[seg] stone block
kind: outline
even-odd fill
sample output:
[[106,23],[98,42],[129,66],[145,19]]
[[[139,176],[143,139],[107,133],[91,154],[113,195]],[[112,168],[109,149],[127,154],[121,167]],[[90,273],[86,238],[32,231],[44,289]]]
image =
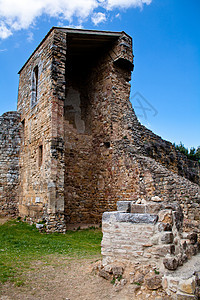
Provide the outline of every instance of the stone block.
[[173,292],[173,293],[177,292],[178,288],[179,280],[177,280],[172,277],[171,277],[169,278],[168,279],[168,286],[169,290]]
[[150,240],[153,245],[158,245],[159,243],[159,236],[157,233],[156,235],[154,234],[151,238]]
[[122,288],[126,285],[127,281],[124,277],[123,279],[119,280],[116,280],[114,285],[116,293],[117,291],[118,293],[121,289],[122,291]]
[[123,267],[119,266],[112,266],[111,271],[115,277],[118,277],[123,275],[124,269]]
[[177,210],[173,212],[173,218],[175,222],[176,227],[178,231],[182,228],[184,215],[183,214],[182,210],[180,206],[181,205],[178,205]]
[[36,223],[36,228],[40,230],[41,229],[44,227],[44,224],[42,224]]
[[131,201],[118,201],[117,204],[117,211],[124,212],[128,213],[131,212]]
[[113,221],[112,218],[113,216],[116,220],[116,212],[104,212],[102,216],[102,220],[103,226],[105,226],[104,223],[107,222]]
[[134,282],[136,282],[140,284],[142,284],[144,281],[144,275],[142,273],[138,272],[136,272],[136,274],[134,276]]
[[200,272],[195,272],[195,282],[197,286],[200,286]]
[[192,295],[185,294],[181,292],[177,292],[176,295],[176,300],[186,300],[195,299],[195,297],[196,296]]
[[135,223],[139,223],[154,224],[156,223],[158,219],[157,215],[144,214],[122,213],[117,213],[116,216],[116,221],[120,222]]
[[162,202],[162,199],[161,198],[157,196],[153,196],[151,199],[152,201],[157,202]]
[[194,293],[196,298],[194,299],[200,299],[200,288],[198,285],[195,289]]
[[186,280],[181,280],[179,283],[179,287],[178,285],[179,290],[183,293],[190,294],[194,294],[195,286],[195,276],[192,277]]
[[99,272],[99,276],[102,277],[107,280],[110,280],[111,277],[110,274],[103,269],[100,269]]
[[140,204],[131,204],[131,213],[142,213],[140,214],[146,213],[146,205]]
[[167,289],[169,284],[168,279],[168,278],[164,276],[162,279],[162,283],[163,289],[167,290],[165,289]]
[[186,248],[185,253],[188,257],[189,258],[192,256],[197,254],[198,250],[198,246],[196,245],[194,245],[190,244],[189,246],[188,244],[187,250]]
[[172,211],[170,210],[164,210],[160,211],[158,215],[159,217],[159,222],[167,223],[172,225],[173,224]]
[[162,256],[160,257],[164,257],[168,254],[174,254],[175,250],[175,249],[174,245],[159,245],[157,246],[153,246],[155,247],[151,250],[152,252],[152,254]]
[[164,259],[163,262],[163,263],[166,269],[167,268],[169,270],[176,270],[178,266],[178,259],[175,257],[168,257]]
[[161,238],[161,242],[164,244],[169,244],[173,243],[173,241],[174,237],[172,232],[164,232]]
[[185,238],[183,241],[183,238],[180,242],[183,249],[184,250],[186,250],[188,246],[189,240],[185,240]]
[[190,234],[186,237],[190,240],[191,244],[196,244],[197,242],[198,237],[196,233],[192,233]]
[[152,214],[158,214],[162,207],[162,204],[160,203],[155,202],[151,202],[147,204],[146,212]]
[[179,266],[181,266],[186,262],[188,258],[186,254],[179,253],[178,255],[177,253],[177,255]]
[[168,223],[160,223],[158,226],[158,230],[161,232],[162,231],[172,231],[172,225]]
[[145,277],[145,281],[144,281],[147,288],[151,290],[155,290],[161,287],[162,285],[162,276],[159,274],[154,274],[153,272],[148,274]]

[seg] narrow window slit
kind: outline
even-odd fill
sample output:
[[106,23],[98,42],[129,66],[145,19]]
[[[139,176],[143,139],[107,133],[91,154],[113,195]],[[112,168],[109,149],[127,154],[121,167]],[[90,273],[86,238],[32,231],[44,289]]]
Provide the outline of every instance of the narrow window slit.
[[38,162],[39,167],[41,167],[43,160],[43,145],[40,145],[39,147],[38,160],[39,164]]
[[38,66],[34,66],[36,67],[33,69],[32,78],[32,93],[31,106],[33,106],[37,103],[38,97]]

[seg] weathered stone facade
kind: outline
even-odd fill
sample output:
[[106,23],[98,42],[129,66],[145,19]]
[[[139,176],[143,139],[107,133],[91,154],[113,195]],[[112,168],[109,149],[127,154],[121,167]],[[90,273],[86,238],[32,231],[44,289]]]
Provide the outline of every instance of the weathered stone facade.
[[[47,221],[47,230],[52,231],[56,230],[60,231],[64,230],[64,221],[62,227],[61,217],[68,223],[93,223],[100,222],[102,213],[107,209],[113,209],[116,201],[112,197],[111,184],[107,187],[107,177],[111,182],[112,178],[108,171],[110,167],[112,158],[110,154],[113,116],[114,109],[113,104],[113,96],[121,93],[119,89],[124,88],[124,96],[128,100],[130,89],[129,81],[133,62],[131,39],[124,33],[97,32],[58,29],[54,28],[48,35],[31,57],[20,72],[18,107],[24,126],[24,144],[21,150],[20,163],[21,168],[20,187],[20,201],[19,206],[20,214],[34,220],[45,217]],[[37,99],[32,106],[32,74],[37,64],[38,68]],[[39,158],[41,150],[43,156],[42,163],[40,166]],[[120,64],[124,64],[126,68],[122,69],[120,78]],[[114,83],[117,87],[112,90]]]
[[21,138],[20,134],[21,130],[20,115],[16,112],[8,112],[0,116],[0,215],[9,215],[14,216],[18,215],[18,196],[19,192],[18,188],[19,180],[19,155],[21,142]]
[[34,52],[20,71],[18,102],[18,111],[21,119],[22,135],[21,149],[19,163],[20,167],[19,190],[19,214],[28,220],[36,222],[45,219],[47,231],[56,231],[65,232],[66,224],[81,223],[100,223],[103,211],[115,210],[117,201],[129,200],[134,201],[143,200],[148,201],[155,196],[159,196],[164,202],[177,202],[181,204],[185,215],[184,227],[198,226],[200,213],[199,202],[199,163],[190,161],[176,150],[171,143],[164,141],[139,123],[132,108],[130,101],[130,81],[133,68],[132,39],[125,32],[117,32],[95,31],[59,28],[52,28],[48,34]]

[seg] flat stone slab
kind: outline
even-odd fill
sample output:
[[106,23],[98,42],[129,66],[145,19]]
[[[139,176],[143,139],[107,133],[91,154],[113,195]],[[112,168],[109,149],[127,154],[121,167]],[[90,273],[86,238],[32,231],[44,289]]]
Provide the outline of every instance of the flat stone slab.
[[145,213],[145,214],[134,213],[116,212],[105,212],[102,218],[103,222],[112,222],[110,221],[117,222],[122,222],[139,224],[140,223],[151,224],[155,224],[158,220],[158,216],[156,215],[149,214]]

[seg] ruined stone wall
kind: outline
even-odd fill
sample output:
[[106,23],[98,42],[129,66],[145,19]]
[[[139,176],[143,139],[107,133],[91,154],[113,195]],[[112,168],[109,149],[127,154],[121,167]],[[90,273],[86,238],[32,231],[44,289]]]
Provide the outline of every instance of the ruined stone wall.
[[[200,211],[199,171],[199,164],[190,161],[176,150],[169,142],[164,141],[140,124],[135,115],[130,102],[130,83],[133,58],[132,51],[132,39],[124,33],[114,41],[98,51],[91,51],[74,57],[70,50],[70,39],[66,30],[54,28],[39,46],[22,69],[20,75],[18,106],[24,131],[24,138],[20,158],[20,214],[36,221],[45,218],[47,222],[47,230],[52,231],[64,231],[65,223],[100,223],[102,213],[107,210],[115,210],[117,201],[129,200],[133,201],[144,200],[148,201],[155,196],[159,196],[162,200],[171,202],[176,201],[182,205],[185,215],[185,227],[194,225],[198,228]],[[31,100],[33,96],[33,71],[38,66],[38,82],[37,101],[31,106]],[[42,164],[40,155],[42,149]]]
[[139,123],[131,104],[128,100],[123,106],[123,119],[124,119],[123,126],[123,136],[126,142],[131,143],[134,147],[136,153],[145,156],[155,159],[158,162],[174,173],[186,178],[195,183],[199,185],[200,183],[200,166],[199,162],[190,160],[182,153],[175,149],[174,145],[170,142],[163,139],[144,126]]
[[0,116],[0,215],[5,215],[16,216],[18,213],[18,190],[19,168],[19,155],[21,136],[21,130],[20,115],[16,112],[8,112]]
[[[51,230],[51,226],[57,225],[53,230],[59,230],[63,225],[63,219],[62,215],[56,216],[56,212],[62,211],[62,204],[58,200],[63,200],[62,196],[63,190],[62,162],[63,148],[62,131],[62,120],[63,112],[59,105],[59,101],[56,94],[59,87],[60,76],[57,68],[57,55],[59,55],[59,50],[57,47],[56,32],[51,32],[48,37],[33,54],[25,66],[20,72],[20,76],[18,102],[18,110],[21,114],[21,120],[23,125],[24,135],[23,145],[21,149],[20,158],[20,199],[19,210],[21,216],[25,216],[30,221],[38,221],[45,217],[47,221],[47,229]],[[32,73],[36,65],[38,68],[38,77],[37,98],[34,104],[31,103],[32,95]],[[51,214],[53,214],[53,220],[51,220]],[[54,221],[57,217],[57,222]]]
[[166,167],[171,171],[179,175],[184,177],[197,184],[200,184],[200,166],[199,162],[188,159],[185,155],[178,151],[172,143],[164,140],[160,137],[155,134],[144,126],[140,124],[138,120],[135,120],[134,125],[134,135],[137,131],[136,137],[138,134],[140,137],[140,144],[141,150],[143,154],[150,157],[154,159]]
[[116,67],[113,69],[112,86],[112,93],[111,128],[112,128],[110,153],[112,158],[109,167],[111,171],[110,174],[111,178],[110,185],[112,203],[115,208],[114,201],[121,200],[136,200],[140,199],[151,200],[152,197],[158,196],[164,201],[172,202],[177,201],[182,205],[185,216],[185,226],[195,226],[199,229],[200,198],[199,175],[199,163],[188,159],[178,151],[175,148],[172,144],[162,139],[140,124],[136,117],[130,102],[129,97],[130,88],[128,80],[130,74],[125,67]]
[[178,203],[168,203],[164,202],[158,197],[153,197],[151,201],[147,201],[143,200],[141,204],[130,201],[118,201],[118,211],[112,212],[105,212],[103,215],[102,229],[104,234],[102,244],[103,264],[109,264],[116,261],[138,263],[150,263],[154,264],[156,268],[163,272],[166,270],[175,270],[199,251],[198,236],[196,232],[193,232],[194,228],[190,228],[190,232],[183,232],[183,222],[184,216],[181,207]]
[[79,65],[74,64],[73,67],[69,56],[66,67],[70,69],[75,68],[74,72],[71,72],[67,69],[66,72],[66,96],[64,104],[64,110],[65,146],[65,214],[67,223],[94,223],[97,218],[95,215],[95,208],[94,206],[96,190],[95,172],[96,168],[96,159],[97,155],[93,148],[91,105],[89,97],[88,74],[90,71],[90,64],[83,67],[83,63],[80,58]]
[[[158,196],[164,201],[178,201],[182,204],[186,218],[185,218],[186,227],[194,223],[198,227],[200,210],[199,203],[199,186],[194,182],[198,182],[199,163],[190,161],[170,144],[152,133],[138,122],[129,100],[131,71],[129,63],[133,61],[131,40],[128,36],[124,35],[109,48],[92,58],[82,57],[76,65],[70,66],[70,55],[66,64],[66,96],[64,104],[65,148],[65,192],[65,214],[67,222],[72,223],[82,222],[89,223],[100,222],[101,214],[106,210],[115,210],[117,200],[136,200],[140,199],[150,200],[153,196]],[[74,73],[68,73],[68,68],[75,69]],[[168,159],[173,156],[173,162]],[[128,60],[123,60],[124,56]],[[149,147],[154,150],[150,151]]]
[[[100,223],[102,214],[107,209],[112,210],[115,208],[117,195],[113,191],[112,162],[112,135],[116,139],[123,134],[120,126],[113,128],[115,122],[119,122],[119,112],[117,108],[118,103],[123,100],[115,98],[115,90],[119,88],[124,89],[123,97],[124,101],[128,101],[130,88],[130,71],[123,71],[124,86],[122,88],[115,71],[120,67],[114,66],[114,61],[120,57],[126,57],[131,64],[133,59],[132,54],[132,50],[131,39],[124,34],[117,42],[104,49],[93,58],[91,63],[91,57],[83,57],[84,62],[79,62],[77,71],[73,74],[69,74],[67,80],[67,90],[65,104],[65,206],[66,220],[71,223],[75,223],[79,222],[86,223]],[[123,51],[121,43],[127,39],[126,48],[129,50]]]
[[[108,184],[111,179],[109,169],[111,157],[109,153],[110,138],[107,132],[109,125],[104,122],[109,116],[109,107],[108,92],[110,77],[109,73],[110,65],[110,58],[104,56],[101,62],[97,62],[89,72],[84,77],[81,72],[80,77],[85,78],[85,80],[76,79],[73,83],[74,87],[74,91],[80,92],[80,117],[79,124],[70,124],[70,120],[66,120],[65,125],[65,139],[66,143],[65,154],[65,206],[66,215],[70,223],[77,222],[93,223],[100,222],[102,213],[109,204],[110,200],[110,188]],[[69,105],[67,100],[65,108]],[[109,79],[105,80],[106,76]],[[111,209],[114,208],[112,204]]]
[[[185,223],[189,220],[186,226],[190,226],[194,223],[198,227],[199,222],[200,204],[199,206],[200,196],[200,190],[199,185],[188,180],[187,177],[198,179],[199,163],[189,161],[185,156],[181,154],[169,143],[163,140],[140,125],[135,115],[129,100],[130,86],[129,82],[130,76],[130,71],[125,67],[120,66],[111,63],[110,75],[112,73],[110,84],[110,101],[105,98],[101,101],[106,104],[101,111],[103,122],[99,122],[98,127],[103,126],[102,132],[106,132],[106,139],[110,144],[109,148],[106,150],[107,156],[105,160],[106,171],[101,174],[104,183],[103,190],[107,190],[107,202],[104,206],[111,210],[116,209],[116,202],[119,200],[135,200],[142,199],[149,200],[155,196],[159,196],[162,200],[171,202],[178,201],[183,207],[185,215]],[[157,147],[153,158],[147,151],[143,138],[148,139],[152,146],[159,142],[163,146]],[[165,161],[168,157],[168,143],[171,148],[170,156],[173,152],[176,158],[174,165],[167,165]],[[178,167],[180,163],[185,171],[185,178],[183,173],[179,174]],[[196,175],[192,177],[187,174],[192,174],[192,172]]]
[[172,172],[162,165],[151,158],[141,155],[135,153],[134,146],[129,144],[128,140],[124,140],[124,142],[117,142],[115,150],[115,158],[113,170],[113,174],[115,185],[114,186],[118,200],[131,200],[135,201],[143,199],[149,201],[155,196],[159,196],[164,201],[168,201],[169,203],[178,202],[181,204],[185,215],[184,223],[186,227],[195,226],[200,230],[199,226],[200,200],[200,189],[199,185],[193,183],[187,179]]
[[[144,200],[140,203],[135,204],[135,202],[127,201],[118,202],[118,211],[112,212],[104,212],[102,220],[102,229],[103,233],[102,248],[102,252],[103,258],[101,267],[99,269],[99,275],[107,279],[115,279],[118,285],[118,288],[123,287],[123,283],[128,283],[135,284],[139,287],[135,291],[147,289],[146,294],[152,290],[158,291],[158,294],[162,291],[166,292],[170,297],[169,299],[198,299],[199,291],[199,283],[195,278],[195,271],[198,278],[199,276],[199,256],[200,244],[197,234],[192,227],[189,232],[183,232],[183,215],[181,207],[178,203],[169,204],[163,201],[158,197],[154,197],[148,202]],[[154,292],[155,297],[157,292]]]

